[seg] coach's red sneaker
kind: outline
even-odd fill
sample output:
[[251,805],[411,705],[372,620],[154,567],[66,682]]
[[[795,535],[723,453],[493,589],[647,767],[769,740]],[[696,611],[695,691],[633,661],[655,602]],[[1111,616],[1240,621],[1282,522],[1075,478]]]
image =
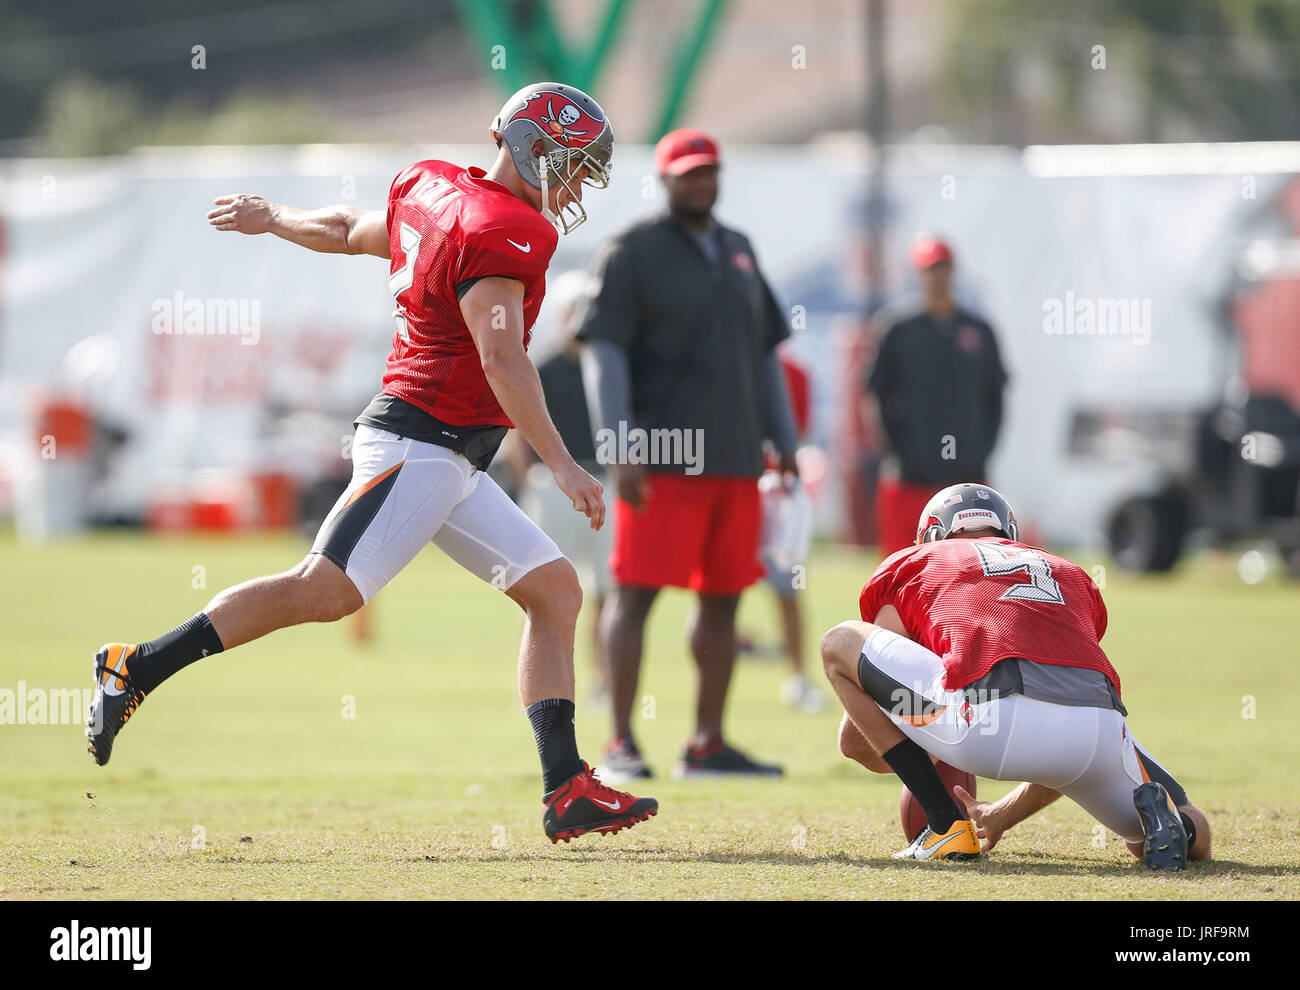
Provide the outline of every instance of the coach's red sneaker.
[[613,789],[600,781],[591,767],[584,762],[584,769],[543,798],[545,806],[543,821],[545,832],[553,843],[563,840],[567,842],[574,837],[590,832],[601,833],[617,833],[657,814],[658,801],[651,797],[638,798],[631,794]]

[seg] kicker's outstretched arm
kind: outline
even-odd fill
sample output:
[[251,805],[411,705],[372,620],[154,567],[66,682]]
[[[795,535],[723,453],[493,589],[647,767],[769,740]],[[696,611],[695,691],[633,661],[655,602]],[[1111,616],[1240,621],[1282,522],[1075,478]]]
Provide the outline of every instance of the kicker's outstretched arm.
[[311,250],[325,253],[368,254],[387,259],[390,255],[386,215],[379,211],[368,211],[345,205],[330,206],[308,211],[268,201],[262,197],[249,194],[231,194],[214,199],[214,208],[207,215],[210,224],[219,230],[251,234],[270,233]]

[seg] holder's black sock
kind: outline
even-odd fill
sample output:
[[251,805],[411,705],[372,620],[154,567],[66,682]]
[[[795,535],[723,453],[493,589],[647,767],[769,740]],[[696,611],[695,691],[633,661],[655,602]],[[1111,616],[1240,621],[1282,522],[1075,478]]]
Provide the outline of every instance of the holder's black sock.
[[957,821],[964,817],[949,793],[927,753],[915,742],[906,738],[884,754],[883,758],[901,779],[925,811],[930,828],[937,834],[942,835]]
[[583,764],[578,754],[574,726],[575,706],[572,700],[552,698],[536,702],[525,710],[533,728],[543,770],[543,794],[549,794],[571,777],[583,771]]
[[128,667],[128,672],[134,684],[147,694],[173,674],[193,662],[206,656],[222,652],[224,647],[205,613],[200,612],[190,620],[156,639],[140,644]]

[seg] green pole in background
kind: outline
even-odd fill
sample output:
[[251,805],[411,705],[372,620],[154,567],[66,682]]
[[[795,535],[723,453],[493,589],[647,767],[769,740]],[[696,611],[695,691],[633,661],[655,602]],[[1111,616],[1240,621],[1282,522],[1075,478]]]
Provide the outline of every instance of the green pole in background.
[[592,44],[583,55],[572,62],[572,85],[587,92],[594,86],[600,69],[612,48],[628,4],[627,0],[611,0],[606,7],[604,19],[598,29]]
[[[531,82],[526,71],[526,43],[506,16],[501,4],[494,2],[477,2],[473,0],[457,0],[461,16],[471,35],[482,48],[481,56],[490,69],[489,74],[500,78],[507,96]],[[495,44],[504,46],[504,67],[492,71],[492,48]]]
[[674,126],[686,97],[687,92],[725,6],[725,0],[707,0],[702,6],[692,31],[677,59],[665,95],[665,101],[658,119],[647,137],[650,142],[655,142]]
[[526,18],[512,17],[509,5],[499,0],[457,0],[462,19],[473,39],[482,49],[484,59],[491,69],[492,46],[504,45],[505,66],[494,70],[507,94],[545,77],[589,91],[614,44],[628,6],[628,0],[608,0],[603,18],[591,43],[585,50],[571,51],[557,27],[548,3],[539,1],[530,7]]
[[[512,8],[503,0],[457,0],[462,19],[474,41],[481,46],[484,59],[507,95],[544,76],[590,91],[615,43],[627,11],[630,0],[609,0],[595,35],[585,50],[570,52],[545,0],[538,0],[523,18],[512,16]],[[663,92],[661,107],[647,138],[654,142],[675,125],[726,6],[726,0],[703,0],[690,27],[678,46]],[[493,68],[493,46],[503,45],[504,64]]]
[[569,82],[573,61],[567,47],[551,16],[549,4],[546,0],[539,0],[530,6],[531,15],[529,19],[530,35],[533,41],[533,53],[539,69],[544,77],[556,82]]

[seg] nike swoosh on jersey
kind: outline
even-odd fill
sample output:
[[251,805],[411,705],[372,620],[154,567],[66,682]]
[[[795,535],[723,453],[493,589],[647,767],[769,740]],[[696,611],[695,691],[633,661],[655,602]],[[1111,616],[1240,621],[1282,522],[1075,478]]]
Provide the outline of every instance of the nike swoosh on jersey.
[[531,252],[531,242],[525,242],[524,244],[520,244],[506,237],[507,242],[518,249],[522,252],[527,253]]

